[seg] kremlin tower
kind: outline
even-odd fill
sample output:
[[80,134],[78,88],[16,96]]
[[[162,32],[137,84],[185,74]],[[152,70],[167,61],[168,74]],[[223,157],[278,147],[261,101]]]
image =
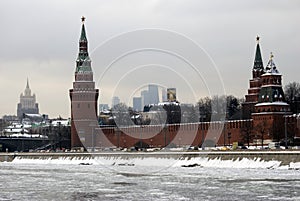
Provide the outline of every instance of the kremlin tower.
[[97,102],[99,94],[99,90],[95,88],[95,83],[93,80],[93,72],[91,66],[91,62],[88,51],[88,42],[86,34],[84,22],[86,18],[82,17],[82,25],[80,38],[79,43],[79,51],[78,56],[76,62],[75,77],[75,81],[73,83],[73,89],[69,89],[69,93],[71,101],[71,147],[94,147],[94,129],[98,127],[97,114]]
[[273,140],[278,141],[284,137],[284,129],[282,125],[284,125],[284,115],[291,114],[289,104],[285,103],[284,93],[282,87],[282,82],[281,78],[282,76],[277,69],[273,59],[273,55],[272,52],[264,73],[260,77],[261,83],[261,87],[258,96],[258,102],[255,106],[254,112],[252,114],[254,128],[257,128],[259,133],[267,135],[263,138],[268,138]]
[[250,88],[248,89],[248,93],[245,97],[245,101],[243,104],[243,111],[242,109],[243,115],[243,119],[250,119],[251,117],[251,113],[254,112],[254,107],[258,102],[259,93],[261,85],[261,78],[260,76],[265,73],[264,68],[261,53],[259,42],[260,37],[259,39],[258,35],[256,39],[257,43],[254,62],[254,64],[252,70],[252,78],[250,81]]
[[245,101],[242,106],[243,115],[243,119],[253,119],[253,135],[255,135],[256,140],[262,140],[262,144],[264,139],[269,139],[274,141],[278,141],[284,137],[284,127],[281,125],[284,125],[284,115],[290,114],[289,104],[285,103],[284,93],[282,87],[282,76],[279,72],[274,61],[272,52],[266,67],[264,69],[261,53],[259,42],[259,37],[257,37],[257,43],[254,64],[252,71],[252,78],[250,81],[250,88],[248,89],[248,93],[245,97]]

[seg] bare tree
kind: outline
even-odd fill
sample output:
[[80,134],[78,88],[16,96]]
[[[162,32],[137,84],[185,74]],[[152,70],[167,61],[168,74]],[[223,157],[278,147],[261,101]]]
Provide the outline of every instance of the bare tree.
[[205,115],[205,118],[202,118],[201,122],[202,121],[210,121],[211,119],[211,98],[209,97],[206,97],[202,98],[198,101],[197,105],[199,109],[200,117],[204,117]]
[[300,83],[295,82],[291,82],[287,84],[284,89],[285,89],[285,96],[287,101],[290,102],[293,98],[298,97],[300,96]]
[[112,114],[115,122],[117,126],[130,126],[134,125],[134,123],[131,119],[131,115],[130,108],[128,108],[124,103],[120,103],[116,105],[112,108]]
[[246,143],[249,148],[250,144],[250,141],[254,140],[253,139],[253,131],[251,126],[250,123],[247,123],[246,125],[241,128],[241,134],[242,132],[241,138],[243,139],[241,139],[244,144]]
[[212,116],[214,121],[215,120],[224,120],[224,118],[233,120],[236,119],[240,119],[241,117],[241,102],[243,102],[243,99],[239,99],[232,95],[227,95],[229,96],[213,96],[212,98],[208,97],[202,98],[198,101],[197,106],[198,106],[200,115],[204,115],[207,117],[206,118],[202,120],[206,121],[210,121]]
[[300,83],[296,82],[291,82],[287,84],[284,89],[285,89],[285,95],[286,101],[290,104],[291,108],[291,111],[294,113],[299,113],[300,111]]
[[256,129],[255,129],[258,133],[260,135],[261,145],[263,149],[264,142],[266,135],[267,134],[269,130],[268,125],[266,120],[261,121],[257,126],[256,124]]

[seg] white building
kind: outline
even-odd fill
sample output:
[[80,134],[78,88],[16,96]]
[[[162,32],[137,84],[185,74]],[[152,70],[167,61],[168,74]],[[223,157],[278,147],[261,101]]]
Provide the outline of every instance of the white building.
[[38,102],[37,104],[36,102],[36,98],[35,94],[31,95],[31,90],[29,87],[29,83],[27,78],[27,84],[24,93],[25,94],[21,93],[20,98],[20,103],[18,103],[17,108],[17,116],[20,118],[22,118],[24,113],[33,114],[39,114]]

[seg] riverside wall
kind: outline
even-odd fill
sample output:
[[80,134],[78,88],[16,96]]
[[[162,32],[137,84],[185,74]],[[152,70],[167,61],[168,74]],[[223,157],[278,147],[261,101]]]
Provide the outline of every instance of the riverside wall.
[[185,159],[189,159],[193,158],[200,157],[211,159],[230,160],[240,160],[244,158],[251,160],[255,160],[259,159],[265,161],[280,161],[282,165],[289,165],[291,162],[296,163],[300,162],[300,151],[296,150],[292,151],[283,150],[285,151],[208,151],[186,152],[113,152],[89,153],[86,152],[82,153],[75,152],[63,153],[0,153],[0,162],[5,162],[3,161],[9,162],[13,161],[15,158],[43,160],[58,159],[60,158],[68,160],[76,159],[99,158],[117,158],[125,160],[127,159],[142,158],[156,158],[179,159],[177,160]]

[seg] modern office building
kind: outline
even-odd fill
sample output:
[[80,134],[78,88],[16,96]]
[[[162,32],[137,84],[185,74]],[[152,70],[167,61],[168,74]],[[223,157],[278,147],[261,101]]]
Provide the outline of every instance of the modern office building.
[[143,109],[142,102],[142,98],[140,97],[133,97],[133,110],[136,111],[142,111]]
[[120,103],[120,98],[116,96],[115,95],[112,99],[112,103],[111,108],[112,108]]
[[143,106],[148,105],[150,104],[149,95],[149,94],[148,90],[144,90],[142,91],[141,92],[142,104]]
[[177,100],[176,97],[176,88],[168,88],[167,91],[167,101],[171,102],[175,102]]
[[148,90],[145,90],[141,91],[142,103],[143,106],[153,104],[157,104],[159,103],[159,99],[158,86],[156,85],[151,84],[149,85],[148,86]]
[[148,85],[149,100],[149,104],[157,104],[159,103],[159,99],[158,86],[153,84],[149,84],[151,85]]
[[161,92],[162,97],[161,95],[162,99],[162,102],[166,102],[167,100],[167,93],[166,88],[163,88]]

